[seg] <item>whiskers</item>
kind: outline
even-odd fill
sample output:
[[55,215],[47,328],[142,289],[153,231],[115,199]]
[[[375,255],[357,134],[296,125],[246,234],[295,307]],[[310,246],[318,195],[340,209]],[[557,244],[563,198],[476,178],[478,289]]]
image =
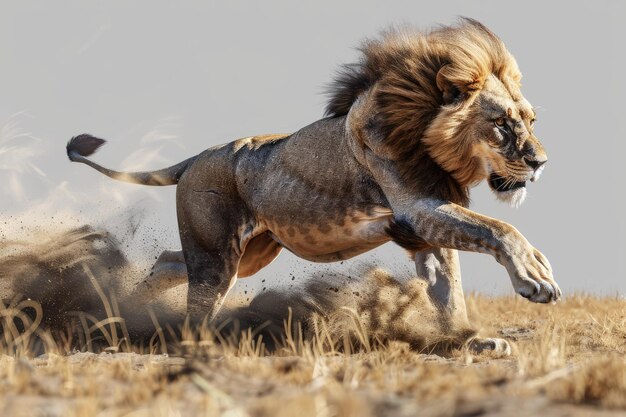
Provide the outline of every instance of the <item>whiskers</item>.
[[513,188],[516,183],[526,181],[523,179],[521,180],[513,176],[503,176],[499,174],[493,173],[491,177],[490,185],[494,189],[496,197],[501,201],[505,202],[515,208],[519,207],[523,202],[528,194],[525,186],[517,187]]
[[509,176],[505,176],[507,177],[501,175],[495,174],[492,178],[497,181],[503,180],[505,182],[503,182],[496,187],[494,188],[498,191],[506,191],[516,183],[520,182],[525,180]]

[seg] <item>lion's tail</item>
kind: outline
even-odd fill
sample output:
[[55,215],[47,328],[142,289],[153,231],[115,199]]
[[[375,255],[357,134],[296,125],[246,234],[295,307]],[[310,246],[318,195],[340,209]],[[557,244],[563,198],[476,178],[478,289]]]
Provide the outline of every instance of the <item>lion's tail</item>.
[[71,161],[83,163],[88,165],[105,175],[111,178],[122,181],[138,184],[156,186],[174,185],[177,184],[181,176],[197,157],[195,156],[170,167],[156,171],[138,172],[129,173],[116,171],[103,167],[87,158],[107,141],[88,134],[82,134],[71,138],[66,147],[68,157]]

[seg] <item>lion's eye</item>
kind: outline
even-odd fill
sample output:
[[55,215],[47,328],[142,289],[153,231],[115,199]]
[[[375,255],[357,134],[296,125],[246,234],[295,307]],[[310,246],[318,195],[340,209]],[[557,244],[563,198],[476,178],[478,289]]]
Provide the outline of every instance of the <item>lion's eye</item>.
[[494,124],[499,127],[503,127],[505,124],[505,119],[503,118],[498,118],[494,120]]
[[533,127],[535,122],[535,119],[534,118],[530,120],[530,126]]

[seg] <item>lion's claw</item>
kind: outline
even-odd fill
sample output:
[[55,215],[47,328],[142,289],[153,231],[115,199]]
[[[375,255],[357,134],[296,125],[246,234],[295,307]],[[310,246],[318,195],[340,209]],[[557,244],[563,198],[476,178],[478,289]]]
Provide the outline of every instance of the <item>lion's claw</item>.
[[552,269],[550,264],[546,257],[537,250],[529,245],[512,252],[515,253],[509,257],[509,261],[507,267],[514,287],[517,293],[530,301],[538,303],[549,303],[558,301],[562,297],[562,293],[552,276]]

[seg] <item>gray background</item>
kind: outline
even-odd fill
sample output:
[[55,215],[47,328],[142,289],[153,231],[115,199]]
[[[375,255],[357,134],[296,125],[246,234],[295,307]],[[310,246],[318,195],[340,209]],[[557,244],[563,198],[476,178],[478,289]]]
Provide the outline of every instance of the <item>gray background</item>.
[[[626,294],[625,264],[624,177],[626,69],[624,54],[626,3],[618,1],[528,1],[511,3],[499,1],[397,2],[351,1],[273,2],[38,1],[2,1],[0,10],[0,219],[5,235],[14,236],[12,228],[19,221],[50,227],[61,221],[112,223],[131,206],[155,206],[143,224],[143,235],[130,246],[142,249],[134,256],[148,260],[160,249],[177,245],[173,188],[149,188],[114,182],[83,166],[68,163],[64,154],[65,141],[71,136],[86,131],[111,140],[94,158],[108,167],[129,169],[158,168],[177,162],[206,148],[244,136],[273,132],[291,132],[321,117],[326,98],[321,94],[340,63],[354,61],[359,41],[394,23],[410,23],[425,29],[439,23],[452,23],[459,14],[480,19],[503,39],[521,66],[525,95],[539,110],[536,130],[551,159],[540,182],[530,185],[528,201],[518,210],[498,203],[484,185],[474,190],[472,209],[511,222],[552,261],[556,278],[566,292],[579,291],[608,294]],[[464,287],[489,293],[512,293],[505,269],[486,255],[462,254]],[[390,244],[341,267],[377,259],[379,264],[408,274],[412,268],[402,251]],[[265,278],[316,269],[284,251],[279,260],[247,284],[253,286]]]

